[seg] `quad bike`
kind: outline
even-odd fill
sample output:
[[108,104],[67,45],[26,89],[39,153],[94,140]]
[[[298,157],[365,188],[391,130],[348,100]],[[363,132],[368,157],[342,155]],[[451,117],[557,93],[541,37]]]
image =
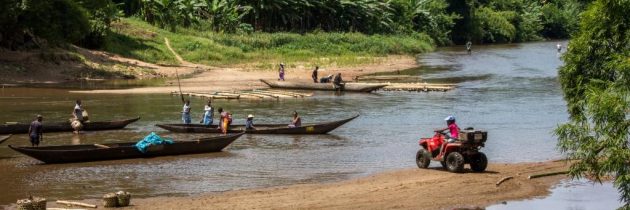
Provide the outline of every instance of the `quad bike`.
[[471,128],[468,128],[460,132],[459,136],[460,138],[450,142],[445,142],[446,138],[444,132],[435,130],[435,135],[431,138],[422,138],[419,142],[420,148],[416,155],[416,163],[419,168],[427,168],[432,160],[440,162],[444,168],[452,172],[459,173],[463,171],[465,164],[469,164],[471,169],[476,172],[482,172],[486,169],[488,161],[486,155],[479,151],[485,144],[487,137],[487,131],[475,130]]

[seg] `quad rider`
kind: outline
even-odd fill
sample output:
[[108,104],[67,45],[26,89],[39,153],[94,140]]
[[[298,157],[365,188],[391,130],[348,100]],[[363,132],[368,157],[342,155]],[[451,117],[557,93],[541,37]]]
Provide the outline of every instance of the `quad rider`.
[[449,130],[449,133],[446,134],[446,136],[448,140],[449,143],[455,142],[459,137],[460,128],[457,125],[455,121],[456,121],[454,116],[451,115],[451,116],[446,117],[445,120],[447,124],[447,127],[445,128],[434,130],[438,132],[443,132],[447,130]]

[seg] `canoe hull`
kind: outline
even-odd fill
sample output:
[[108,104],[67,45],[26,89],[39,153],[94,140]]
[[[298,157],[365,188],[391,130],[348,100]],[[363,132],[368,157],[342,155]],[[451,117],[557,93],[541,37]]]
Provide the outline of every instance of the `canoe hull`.
[[[137,121],[141,118],[137,117],[137,118],[128,119],[124,120],[111,121],[97,122],[87,122],[83,123],[82,131],[91,131],[106,130],[121,129],[125,127],[129,124]],[[30,124],[19,123],[17,124],[4,124],[0,125],[0,134],[27,134]],[[43,123],[43,129],[45,133],[56,132],[62,132],[71,131],[75,130],[71,127],[69,120],[68,122],[55,122],[49,123],[45,121]]]
[[8,140],[12,135],[13,134],[11,134],[4,136],[0,136],[0,144],[1,144]]
[[[347,119],[326,123],[305,125],[300,127],[289,128],[287,124],[265,124],[255,125],[256,130],[244,130],[244,125],[232,125],[228,131],[230,133],[236,133],[244,131],[249,134],[289,134],[298,135],[321,134],[325,134],[360,116],[357,115]],[[219,133],[221,132],[217,127],[217,125],[208,126],[192,124],[187,125],[183,124],[157,124],[156,126],[173,132],[182,133]]]
[[242,133],[228,135],[209,138],[205,138],[192,141],[177,141],[172,144],[160,145],[149,148],[146,153],[141,153],[135,146],[136,143],[129,143],[107,144],[110,148],[102,148],[91,145],[76,145],[58,146],[36,147],[14,147],[9,144],[9,148],[48,164],[55,163],[90,162],[95,161],[140,158],[144,158],[162,156],[219,152],[243,135]]
[[[331,83],[316,83],[294,82],[280,81],[260,80],[272,88],[289,89],[316,90],[329,91],[335,91],[334,85]],[[376,84],[364,84],[346,83],[344,87],[344,91],[355,92],[371,92],[384,87],[388,85]]]

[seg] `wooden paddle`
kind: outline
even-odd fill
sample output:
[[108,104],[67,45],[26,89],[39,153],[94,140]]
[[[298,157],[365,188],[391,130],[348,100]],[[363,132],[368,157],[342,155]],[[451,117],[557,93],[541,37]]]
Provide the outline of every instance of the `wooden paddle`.
[[175,69],[176,73],[176,76],[178,83],[179,90],[182,102],[184,103],[185,102],[183,94],[181,89],[181,85],[180,80],[179,78],[177,69]]

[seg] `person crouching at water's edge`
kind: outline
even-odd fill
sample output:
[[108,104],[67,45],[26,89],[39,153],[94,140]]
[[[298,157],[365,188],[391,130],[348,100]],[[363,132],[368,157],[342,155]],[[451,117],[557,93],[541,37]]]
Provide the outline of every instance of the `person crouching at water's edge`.
[[43,138],[43,129],[42,122],[43,118],[41,115],[37,115],[36,118],[30,125],[28,133],[29,133],[30,141],[33,147],[34,147],[38,146],[40,142]]
[[298,127],[302,126],[301,125],[301,118],[299,117],[297,112],[295,110],[293,113],[293,118],[291,124],[287,125],[291,128]]
[[449,116],[445,118],[446,124],[447,122],[447,126],[446,128],[435,130],[441,132],[448,130],[450,135],[447,135],[448,142],[451,143],[455,141],[459,138],[459,133],[460,129],[456,123],[455,121],[455,117],[453,116]]
[[190,111],[191,109],[190,104],[190,100],[183,100],[183,98],[182,97],[183,104],[184,102],[182,113],[182,119],[185,125],[186,124],[191,124],[191,120]]
[[207,105],[205,105],[204,109],[204,113],[202,117],[201,123],[202,123],[207,126],[212,125],[213,121],[213,108],[211,105],[211,100],[208,100]]
[[286,80],[284,78],[285,74],[284,63],[280,63],[279,72],[279,79],[277,80],[282,80],[282,81]]

